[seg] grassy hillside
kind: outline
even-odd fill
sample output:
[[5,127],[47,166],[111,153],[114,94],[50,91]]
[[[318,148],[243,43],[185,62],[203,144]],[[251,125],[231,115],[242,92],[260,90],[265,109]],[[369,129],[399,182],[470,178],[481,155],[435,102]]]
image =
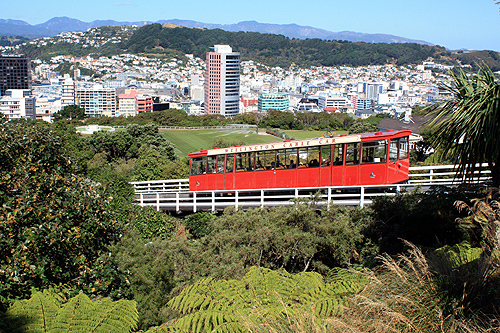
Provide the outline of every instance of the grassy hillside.
[[[326,131],[310,131],[290,130],[286,130],[282,132],[284,132],[289,135],[295,138],[296,139],[304,139],[317,138],[322,137],[325,132]],[[344,131],[338,130],[340,131],[334,131],[335,135],[348,134],[348,131]]]
[[161,132],[164,137],[176,146],[176,153],[180,158],[185,157],[192,152],[210,148],[215,141],[222,139],[227,142],[237,142],[247,144],[251,144],[272,142],[281,141],[277,138],[269,135],[262,135],[212,130],[162,130]]
[[[223,140],[227,142],[234,143],[249,144],[264,143],[280,141],[280,139],[270,135],[256,134],[250,134],[242,132],[231,132],[206,129],[208,130],[160,130],[160,131],[164,137],[176,146],[176,153],[180,158],[185,157],[192,152],[211,148],[216,140]],[[322,137],[325,131],[308,131],[288,130],[284,132],[292,136],[296,139],[305,139]],[[336,135],[347,134],[347,131],[336,131]]]

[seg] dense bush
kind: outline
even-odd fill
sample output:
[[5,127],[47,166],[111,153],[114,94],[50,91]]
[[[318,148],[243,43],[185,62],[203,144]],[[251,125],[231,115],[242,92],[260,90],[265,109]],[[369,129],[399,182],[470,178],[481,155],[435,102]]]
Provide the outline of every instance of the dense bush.
[[102,255],[109,253],[108,245],[119,238],[120,231],[116,223],[116,217],[109,208],[107,194],[93,181],[77,176],[69,153],[60,140],[45,124],[40,124],[34,121],[0,121],[0,300],[3,305],[14,299],[28,297],[31,288],[45,288],[53,284],[68,284],[76,289],[98,294],[107,294],[119,291],[119,280],[113,270],[113,264]]
[[470,241],[476,247],[479,240],[473,230],[463,228],[457,221],[458,217],[463,217],[465,213],[460,213],[454,206],[455,201],[460,200],[467,202],[472,199],[484,195],[479,188],[450,188],[440,187],[425,193],[417,191],[412,193],[400,193],[393,197],[385,196],[377,198],[372,205],[374,221],[367,230],[368,237],[380,247],[380,251],[392,254],[401,253],[404,249],[403,239],[418,245],[430,248],[434,248],[459,243],[464,240]]

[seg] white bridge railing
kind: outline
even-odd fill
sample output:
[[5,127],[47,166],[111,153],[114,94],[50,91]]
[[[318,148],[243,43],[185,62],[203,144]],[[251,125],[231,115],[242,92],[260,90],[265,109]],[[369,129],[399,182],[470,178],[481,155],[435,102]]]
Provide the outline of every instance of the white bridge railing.
[[398,191],[409,191],[418,187],[425,189],[438,185],[445,186],[455,186],[464,182],[483,183],[490,179],[490,172],[486,168],[487,164],[483,164],[475,174],[473,178],[456,178],[456,167],[452,165],[416,167],[410,167],[409,180],[407,184],[327,187],[319,188],[315,187],[290,189],[289,188],[275,189],[227,190],[195,192],[189,192],[189,179],[139,182],[132,182],[136,195],[135,203],[144,206],[153,206],[158,210],[166,210],[178,212],[194,212],[208,210],[215,212],[230,206],[240,209],[271,206],[288,205],[294,204],[294,201],[302,201],[310,199],[313,194],[317,200],[316,205],[326,207],[333,205],[339,205],[364,206],[372,203],[373,199],[378,196],[395,195]]

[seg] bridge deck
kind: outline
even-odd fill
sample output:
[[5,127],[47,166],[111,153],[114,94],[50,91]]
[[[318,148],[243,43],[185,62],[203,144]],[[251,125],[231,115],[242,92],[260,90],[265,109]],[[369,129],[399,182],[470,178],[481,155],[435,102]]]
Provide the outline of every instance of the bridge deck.
[[[459,179],[455,178],[456,171],[453,165],[445,166],[415,167],[410,168],[410,179],[408,184],[339,187],[283,189],[262,189],[221,191],[189,192],[189,179],[165,180],[133,183],[136,195],[135,203],[144,206],[152,206],[159,210],[164,210],[178,213],[187,212],[210,211],[214,212],[223,210],[228,207],[233,207],[237,209],[246,209],[260,207],[268,207],[293,204],[298,201],[307,201],[314,200],[314,204],[321,208],[325,208],[335,205],[364,206],[370,204],[376,196],[394,195],[401,191],[411,191],[418,187],[424,190],[434,186],[455,186],[464,182],[464,178]],[[482,164],[482,169],[473,176],[472,183],[484,183],[490,179],[489,171]],[[471,178],[466,180],[471,183]]]

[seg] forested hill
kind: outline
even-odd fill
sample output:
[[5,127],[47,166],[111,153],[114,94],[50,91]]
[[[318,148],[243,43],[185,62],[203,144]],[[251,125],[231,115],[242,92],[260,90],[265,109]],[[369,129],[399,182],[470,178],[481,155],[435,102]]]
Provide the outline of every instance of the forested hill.
[[[21,45],[20,52],[28,54],[32,59],[41,58],[47,60],[56,55],[69,55],[78,57],[88,55],[110,56],[123,53],[146,54],[169,57],[190,54],[203,58],[214,44],[229,44],[235,52],[240,52],[243,60],[253,60],[266,65],[286,68],[293,63],[302,68],[313,66],[359,66],[393,64],[399,65],[418,64],[430,58],[439,63],[451,65],[464,64],[476,65],[485,61],[493,71],[500,71],[500,53],[488,51],[453,53],[440,46],[431,46],[412,43],[372,43],[314,39],[294,39],[280,35],[251,32],[231,32],[218,29],[201,29],[165,26],[153,24],[138,28],[131,34],[131,30],[120,27],[101,27],[84,32],[84,37],[87,41],[94,40],[96,44],[70,43],[64,38],[54,37],[48,42]],[[116,36],[121,37],[121,42],[111,41]]]
[[285,67],[293,63],[303,67],[314,65],[321,66],[333,66],[346,65],[351,66],[380,65],[391,63],[402,65],[410,63],[419,63],[431,57],[438,60],[451,54],[442,47],[438,46],[429,46],[412,43],[402,44],[373,43],[338,41],[326,41],[318,39],[308,39],[304,40],[292,39],[281,35],[265,34],[250,32],[229,32],[218,29],[208,30],[185,28],[169,28],[163,27],[159,24],[153,24],[142,27],[135,32],[124,46],[129,51],[135,53],[148,53],[153,51],[174,50],[204,58],[205,53],[216,44],[227,44],[232,46],[233,50],[240,52],[243,60],[254,60],[268,65]]

